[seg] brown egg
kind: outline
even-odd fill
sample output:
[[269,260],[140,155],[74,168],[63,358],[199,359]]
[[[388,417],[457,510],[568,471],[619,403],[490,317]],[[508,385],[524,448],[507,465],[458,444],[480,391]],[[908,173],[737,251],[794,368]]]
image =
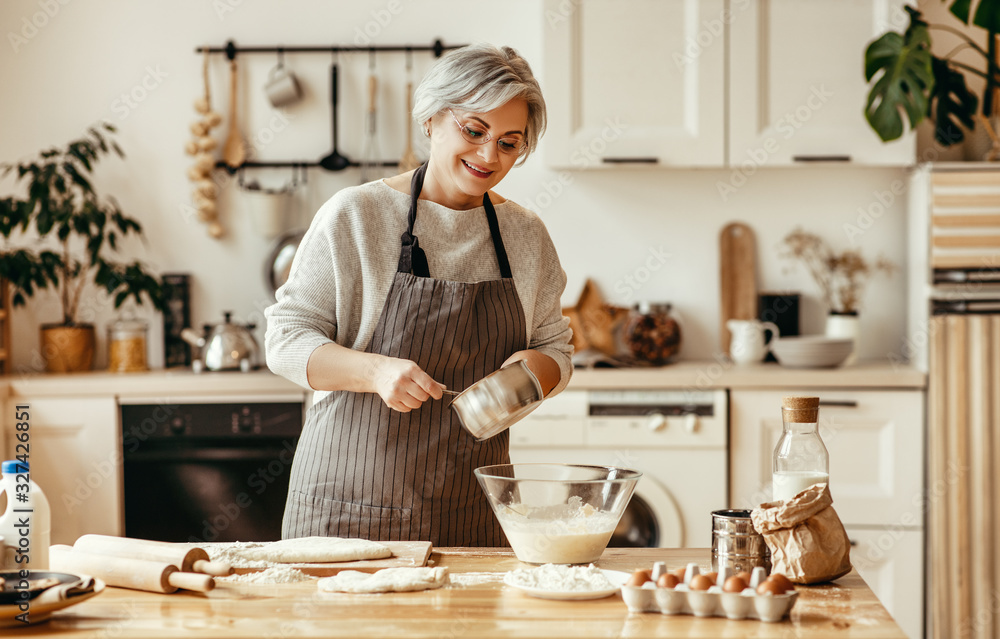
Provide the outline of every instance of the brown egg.
[[790,590],[794,590],[794,586],[792,582],[784,575],[780,573],[772,573],[768,578],[769,581],[772,581],[780,585],[784,593],[785,592]]
[[664,573],[659,578],[656,585],[661,588],[673,589],[681,582],[673,573]]
[[681,583],[685,579],[686,567],[682,567],[674,570],[672,574],[676,576]]
[[707,575],[701,574],[694,577],[689,585],[691,590],[704,591],[709,589],[714,583]]
[[644,570],[640,569],[635,571],[626,583],[627,586],[639,587],[651,580],[651,572],[648,570]]
[[767,579],[759,584],[756,591],[758,595],[781,595],[785,593],[785,590],[779,582],[769,579]]
[[747,587],[747,583],[743,579],[738,576],[731,576],[724,582],[723,591],[729,593],[740,593]]
[[752,573],[745,571],[734,575],[738,577],[742,580],[748,585],[749,585],[752,579]]
[[709,578],[714,586],[717,582],[718,578],[718,573],[716,572],[707,572],[709,573],[704,573],[705,576]]

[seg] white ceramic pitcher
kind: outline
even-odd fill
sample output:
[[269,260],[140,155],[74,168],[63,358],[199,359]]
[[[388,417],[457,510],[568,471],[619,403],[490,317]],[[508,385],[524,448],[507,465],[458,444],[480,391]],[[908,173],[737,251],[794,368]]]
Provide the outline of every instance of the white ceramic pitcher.
[[[733,361],[738,364],[750,364],[762,361],[768,352],[768,346],[772,340],[779,337],[779,329],[774,323],[755,320],[740,320],[732,319],[727,321],[726,325],[731,334],[730,355]],[[765,338],[765,332],[770,332],[770,335]]]

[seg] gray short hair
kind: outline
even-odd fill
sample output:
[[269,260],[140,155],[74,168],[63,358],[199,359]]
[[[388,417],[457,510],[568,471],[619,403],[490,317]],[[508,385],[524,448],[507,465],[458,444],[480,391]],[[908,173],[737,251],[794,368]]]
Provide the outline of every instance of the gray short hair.
[[467,46],[449,52],[428,71],[415,91],[412,117],[420,126],[437,114],[448,108],[455,108],[478,113],[489,112],[515,98],[527,100],[528,118],[525,136],[527,150],[518,161],[520,165],[535,148],[546,127],[546,108],[540,87],[525,59],[511,47],[498,47],[486,43]]

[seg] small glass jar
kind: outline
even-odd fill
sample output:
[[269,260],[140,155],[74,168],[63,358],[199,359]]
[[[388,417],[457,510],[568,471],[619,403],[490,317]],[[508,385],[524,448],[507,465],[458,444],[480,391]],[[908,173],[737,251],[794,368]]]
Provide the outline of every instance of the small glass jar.
[[679,352],[681,341],[680,326],[671,314],[671,305],[664,303],[643,303],[635,306],[623,332],[623,339],[627,355],[640,362],[657,365],[663,364]]
[[108,370],[112,372],[138,372],[148,370],[147,361],[147,323],[140,320],[123,320],[116,321],[108,327]]

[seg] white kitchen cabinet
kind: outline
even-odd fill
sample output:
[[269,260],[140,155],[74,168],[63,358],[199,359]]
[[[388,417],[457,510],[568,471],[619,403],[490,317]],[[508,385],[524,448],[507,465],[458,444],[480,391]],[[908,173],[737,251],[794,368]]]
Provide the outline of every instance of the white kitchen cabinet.
[[26,406],[29,414],[29,461],[32,478],[43,490],[50,504],[52,521],[51,540],[52,544],[72,544],[81,534],[92,533],[114,535],[122,535],[121,506],[121,454],[117,405],[114,397],[47,397],[35,399],[13,396],[7,399],[6,443],[8,455],[15,454],[14,407]]
[[924,542],[922,531],[895,528],[865,529],[847,527],[848,535],[852,542],[851,557],[852,564],[889,612],[909,637],[916,639],[923,637],[923,607],[918,605],[923,599],[923,585],[922,562],[914,561],[914,557],[922,557]]
[[734,390],[731,395],[730,455],[731,463],[731,495],[734,507],[751,507],[770,499],[772,453],[782,431],[781,402],[783,397],[794,395],[817,395],[821,398],[820,431],[830,457],[830,486],[836,510],[845,524],[922,526],[918,500],[923,492],[923,430],[924,394],[917,390],[814,390],[790,389],[785,391]]
[[724,163],[725,95],[723,0],[588,0],[584,2],[546,0],[544,12],[543,37],[546,52],[543,82],[549,116],[543,151],[549,165],[556,167],[593,168],[618,165],[622,162],[686,166],[720,166]]
[[[915,136],[909,135],[888,144],[882,142],[865,120],[863,112],[869,90],[864,77],[864,53],[866,44],[891,28],[897,30],[907,23],[903,0],[731,0],[732,19],[729,29],[729,163],[736,168],[749,161],[752,165],[788,165],[822,159],[878,165],[909,165],[915,162]],[[807,25],[824,25],[813,29]]]
[[907,21],[901,0],[546,0],[543,19],[545,54],[543,84],[550,113],[543,154],[552,168],[600,168],[628,163],[665,166],[757,168],[763,166],[786,166],[819,160],[902,166],[915,163],[915,135],[909,134],[890,144],[882,143],[862,115],[868,93],[863,63],[866,44],[889,28],[900,29]]

